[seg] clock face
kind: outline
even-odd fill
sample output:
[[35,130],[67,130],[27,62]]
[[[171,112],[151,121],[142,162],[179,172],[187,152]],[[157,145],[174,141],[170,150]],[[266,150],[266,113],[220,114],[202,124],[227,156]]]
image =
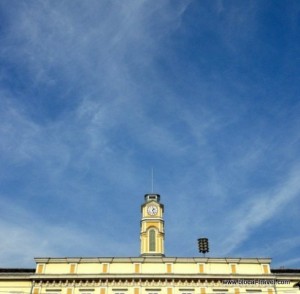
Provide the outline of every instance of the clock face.
[[158,211],[158,210],[157,206],[153,205],[150,205],[147,209],[148,214],[151,215],[156,215]]

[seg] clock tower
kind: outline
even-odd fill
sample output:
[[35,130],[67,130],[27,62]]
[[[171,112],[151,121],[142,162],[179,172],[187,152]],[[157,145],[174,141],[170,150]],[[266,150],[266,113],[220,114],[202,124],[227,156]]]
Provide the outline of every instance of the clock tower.
[[141,247],[141,256],[164,256],[164,222],[163,218],[164,208],[163,204],[160,203],[160,194],[145,194],[145,202],[142,204],[141,209],[142,216],[141,223],[140,241]]

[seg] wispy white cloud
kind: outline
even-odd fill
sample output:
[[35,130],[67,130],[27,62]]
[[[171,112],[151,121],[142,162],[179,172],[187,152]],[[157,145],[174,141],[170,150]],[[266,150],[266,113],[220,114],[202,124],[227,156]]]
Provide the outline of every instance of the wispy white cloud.
[[228,225],[230,224],[231,229],[228,236],[227,241],[223,243],[225,249],[224,253],[227,254],[231,252],[240,245],[250,236],[254,229],[258,227],[279,213],[280,210],[287,209],[287,205],[294,199],[298,198],[300,194],[300,185],[299,176],[300,172],[299,167],[295,166],[290,172],[286,179],[283,180],[276,189],[272,189],[264,194],[258,195],[242,204],[230,218]]
[[30,209],[26,209],[11,201],[5,200],[5,195],[1,194],[1,209],[0,230],[4,237],[0,245],[1,251],[0,258],[2,266],[12,267],[33,266],[33,257],[50,256],[54,257],[71,256],[90,256],[88,255],[106,256],[114,252],[120,255],[124,254],[124,248],[120,248],[119,243],[115,236],[110,234],[111,228],[111,224],[98,224],[99,231],[96,235],[92,235],[86,231],[83,227],[78,227],[70,222],[60,223],[58,224],[46,222],[41,212],[37,214]]

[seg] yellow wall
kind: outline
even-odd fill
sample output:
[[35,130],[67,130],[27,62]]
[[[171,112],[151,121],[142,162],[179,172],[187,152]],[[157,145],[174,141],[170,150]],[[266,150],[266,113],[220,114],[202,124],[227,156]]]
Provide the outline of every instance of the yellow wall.
[[71,262],[67,259],[57,262],[53,261],[37,263],[37,274],[41,263],[43,266],[43,270],[41,274],[71,274],[71,269],[74,269],[76,274],[100,274],[104,272],[103,270],[106,266],[106,273],[115,274],[124,274],[122,273],[134,274],[136,269],[135,265],[136,263],[140,264],[140,269],[141,273],[159,273],[163,274],[167,273],[167,264],[171,264],[171,272],[174,274],[196,274],[200,273],[200,264],[202,264],[203,274],[241,274],[270,275],[269,264],[266,260],[259,262],[254,259],[250,259],[248,263],[246,259],[239,260],[221,259],[209,259],[204,258],[202,261],[198,259],[188,258],[182,260],[174,258],[153,258],[153,259],[149,258],[144,259],[142,258],[122,258],[117,261],[114,259],[108,259],[105,262],[97,259],[89,262],[88,259],[75,261]]
[[6,281],[1,280],[1,276],[0,278],[0,293],[2,294],[6,294],[10,293],[12,294],[18,292],[26,294],[29,294],[31,289],[31,285],[32,285],[31,281],[24,281],[20,280]]
[[[119,293],[130,294],[148,294],[152,293],[163,294],[182,294],[186,293],[195,294],[254,294],[254,290],[259,290],[261,294],[300,294],[300,289],[292,287],[300,278],[300,274],[280,278],[292,281],[288,284],[276,285],[246,285],[222,284],[220,280],[229,279],[268,279],[273,280],[276,276],[269,272],[269,260],[246,259],[182,258],[153,258],[83,259],[37,259],[37,270],[40,264],[44,265],[42,273],[31,274],[31,279],[38,282],[31,290],[31,280],[26,280],[21,277],[8,281],[13,277],[9,275],[0,275],[0,294],[11,294],[15,293],[24,294],[52,294],[56,289],[61,294],[82,294],[86,293],[97,294],[115,294]],[[107,277],[116,278],[115,283],[105,284]],[[147,282],[142,282],[138,277],[146,277],[150,277]],[[236,274],[231,273],[233,264],[236,269]],[[70,273],[71,265],[74,265],[74,273]],[[92,275],[96,277],[88,281],[85,280]],[[107,272],[103,273],[104,265],[107,265]],[[192,282],[184,279],[194,277]],[[71,284],[78,279],[83,282]],[[200,274],[200,268],[203,268],[204,272]],[[156,281],[152,280],[151,276],[156,277]],[[46,281],[39,284],[38,280]],[[101,283],[101,276],[105,277]],[[124,280],[119,281],[121,275]],[[130,279],[135,276],[135,281]],[[53,285],[52,280],[56,281]]]

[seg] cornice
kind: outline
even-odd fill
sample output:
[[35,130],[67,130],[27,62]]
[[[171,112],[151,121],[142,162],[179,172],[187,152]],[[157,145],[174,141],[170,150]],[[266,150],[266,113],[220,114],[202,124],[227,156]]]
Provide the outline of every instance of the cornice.
[[196,257],[56,257],[52,258],[48,257],[38,257],[34,259],[36,263],[46,263],[44,264],[53,263],[189,263],[193,264],[202,263],[223,263],[228,264],[232,263],[241,264],[270,264],[272,259],[270,258],[233,258],[229,257],[225,258]]
[[261,279],[274,280],[274,275],[270,274],[265,275],[243,274],[227,275],[221,274],[160,274],[38,274],[31,277],[38,280],[59,279],[66,279],[70,280],[83,279],[88,279],[111,280],[172,280],[221,280],[255,279]]
[[[109,287],[113,288],[122,287],[165,287],[171,286],[180,287],[219,287],[221,286],[225,288],[242,287],[252,288],[253,287],[257,288],[257,284],[249,283],[240,284],[238,283],[223,283],[224,280],[238,281],[240,279],[253,281],[254,280],[270,281],[268,283],[265,282],[259,285],[260,288],[268,288],[273,285],[274,279],[274,275],[250,275],[227,276],[221,275],[202,275],[197,277],[189,276],[191,275],[177,277],[173,275],[164,276],[156,275],[149,275],[146,277],[142,277],[138,275],[134,277],[100,277],[96,275],[86,275],[88,276],[80,275],[78,276],[74,275],[64,276],[60,275],[44,276],[40,275],[35,277],[34,281],[35,285],[52,286],[62,285],[69,286],[74,286],[78,287],[91,285],[103,287]],[[289,281],[293,283],[299,280],[295,278]]]

